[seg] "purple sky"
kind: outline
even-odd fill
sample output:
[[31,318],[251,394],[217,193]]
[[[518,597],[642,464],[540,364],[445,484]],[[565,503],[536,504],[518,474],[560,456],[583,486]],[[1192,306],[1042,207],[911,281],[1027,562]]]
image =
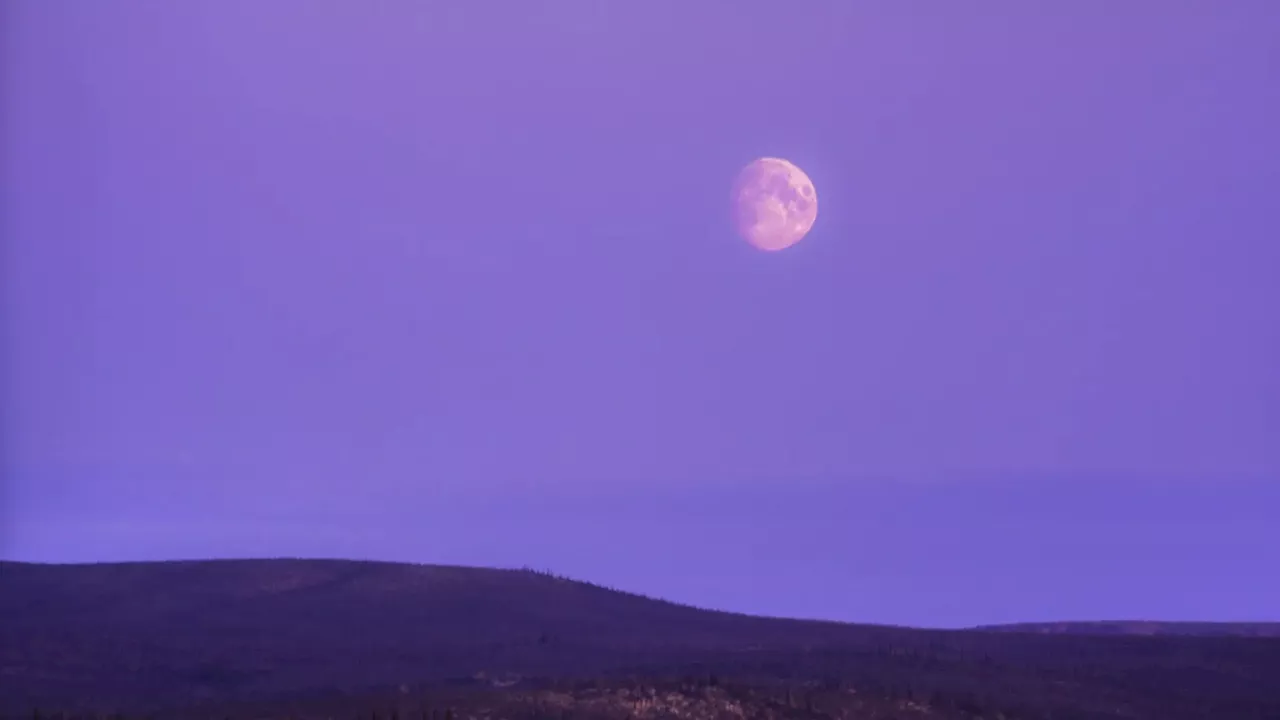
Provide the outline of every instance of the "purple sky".
[[[1280,578],[1264,570],[1280,542],[1280,13],[1275,0],[961,4],[818,2],[340,2],[8,0],[0,10],[0,200],[3,433],[0,556],[32,560],[318,555],[542,567],[672,599],[756,612],[929,625],[1083,618],[1279,619]],[[764,154],[792,159],[815,181],[821,209],[810,237],[783,253],[760,253],[733,235],[726,199],[738,168]]]

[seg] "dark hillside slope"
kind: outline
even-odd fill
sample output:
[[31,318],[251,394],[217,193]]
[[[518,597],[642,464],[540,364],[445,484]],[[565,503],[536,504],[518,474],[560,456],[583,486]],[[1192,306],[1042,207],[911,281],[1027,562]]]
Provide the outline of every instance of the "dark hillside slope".
[[881,628],[759,618],[700,610],[526,571],[325,560],[239,560],[75,565],[0,563],[0,693],[23,685],[35,694],[66,689],[101,697],[147,693],[201,695],[282,691],[322,686],[356,686],[410,679],[467,676],[484,669],[546,674],[583,673],[717,650],[741,650],[753,645],[781,648],[871,647],[911,633]]
[[264,639],[261,633],[269,628],[276,639],[337,649],[352,643],[361,647],[380,639],[438,647],[500,645],[603,647],[642,651],[649,648],[729,648],[746,642],[813,647],[881,642],[910,632],[878,626],[764,618],[694,608],[531,571],[332,560],[235,560],[77,565],[0,564],[0,582],[8,590],[0,596],[0,616],[20,617],[22,626],[106,631],[121,636],[134,629],[153,636],[208,633],[200,639],[224,643]]
[[47,707],[105,710],[173,707],[195,701],[238,702],[382,686],[426,687],[477,675],[543,677],[704,674],[795,682],[836,678],[864,691],[996,695],[1005,703],[1048,702],[1075,708],[1151,707],[1174,719],[1166,707],[1229,709],[1239,719],[1280,708],[1280,640],[1265,638],[1088,636],[966,631],[935,631],[754,617],[692,608],[526,571],[323,560],[247,560],[75,565],[0,564],[0,709]]

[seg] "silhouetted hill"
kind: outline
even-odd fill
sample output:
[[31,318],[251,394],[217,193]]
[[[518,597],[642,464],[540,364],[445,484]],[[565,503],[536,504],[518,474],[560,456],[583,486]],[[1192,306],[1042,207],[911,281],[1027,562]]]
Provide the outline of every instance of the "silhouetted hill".
[[[322,560],[247,560],[75,565],[0,564],[0,710],[28,713],[31,706],[104,710],[177,707],[199,702],[226,708],[240,704],[349,696],[362,688],[393,687],[390,697],[433,695],[448,687],[511,695],[557,678],[594,678],[615,695],[624,679],[716,675],[750,687],[817,682],[872,698],[935,698],[938,707],[979,702],[991,707],[1022,708],[1022,717],[1069,707],[1079,717],[1110,717],[1124,707],[1129,717],[1273,717],[1280,712],[1280,641],[1274,638],[1093,636],[1069,634],[925,630],[756,617],[697,609],[528,571]],[[494,678],[511,678],[512,687],[492,687]]]
[[711,651],[747,651],[753,646],[801,649],[828,646],[871,647],[902,631],[759,618],[700,610],[528,571],[323,560],[241,560],[71,565],[0,564],[0,684],[0,692],[29,691],[38,698],[63,693],[125,702],[143,692],[154,698],[245,696],[320,687],[352,687],[380,683],[467,676],[485,669],[549,675],[588,673]]
[[1171,622],[1149,621],[1090,621],[1086,622],[1060,622],[1026,623],[980,626],[973,629],[979,631],[1054,634],[1100,635],[1171,636],[1228,637],[1280,637],[1280,622],[1247,623],[1233,622]]

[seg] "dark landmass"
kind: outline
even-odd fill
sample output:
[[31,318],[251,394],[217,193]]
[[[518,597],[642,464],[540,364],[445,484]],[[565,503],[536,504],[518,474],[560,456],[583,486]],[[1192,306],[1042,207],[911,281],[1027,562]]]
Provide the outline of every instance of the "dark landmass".
[[835,680],[799,682],[743,682],[706,674],[679,678],[649,677],[565,680],[474,680],[474,687],[438,686],[422,689],[406,687],[347,695],[218,706],[175,711],[174,718],[244,717],[311,718],[351,717],[390,720],[479,720],[483,718],[521,720],[596,718],[603,720],[818,720],[825,718],[871,719],[944,718],[950,719],[1034,717],[1033,710],[982,704],[985,700],[964,694],[916,696],[909,690],[869,692]]
[[31,717],[33,711],[156,713],[155,717],[388,717],[463,720],[538,718],[846,718],[1215,718],[1280,720],[1280,638],[1216,632],[1138,634],[1035,630],[1053,624],[947,631],[766,618],[703,610],[528,571],[323,560],[257,560],[67,565],[0,563],[0,716]]
[[1227,637],[1280,637],[1280,622],[1173,622],[1151,621],[1091,621],[1087,622],[1060,622],[1028,623],[982,626],[973,629],[978,631],[999,632],[1019,632],[1048,634],[1176,636]]

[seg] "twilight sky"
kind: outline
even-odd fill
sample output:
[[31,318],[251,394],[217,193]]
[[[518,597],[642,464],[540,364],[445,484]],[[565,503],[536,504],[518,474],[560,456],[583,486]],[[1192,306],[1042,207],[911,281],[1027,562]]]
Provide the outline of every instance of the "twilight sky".
[[[9,0],[0,9],[0,393],[0,557],[49,561],[295,555],[536,566],[673,599],[743,611],[928,625],[1086,618],[1279,619],[1280,579],[1263,569],[1280,543],[1280,43],[1280,3],[1264,0],[1109,3],[695,2],[339,2]],[[736,171],[763,154],[790,158],[815,181],[821,206],[812,234],[785,253],[761,253],[734,236],[726,200]]]

